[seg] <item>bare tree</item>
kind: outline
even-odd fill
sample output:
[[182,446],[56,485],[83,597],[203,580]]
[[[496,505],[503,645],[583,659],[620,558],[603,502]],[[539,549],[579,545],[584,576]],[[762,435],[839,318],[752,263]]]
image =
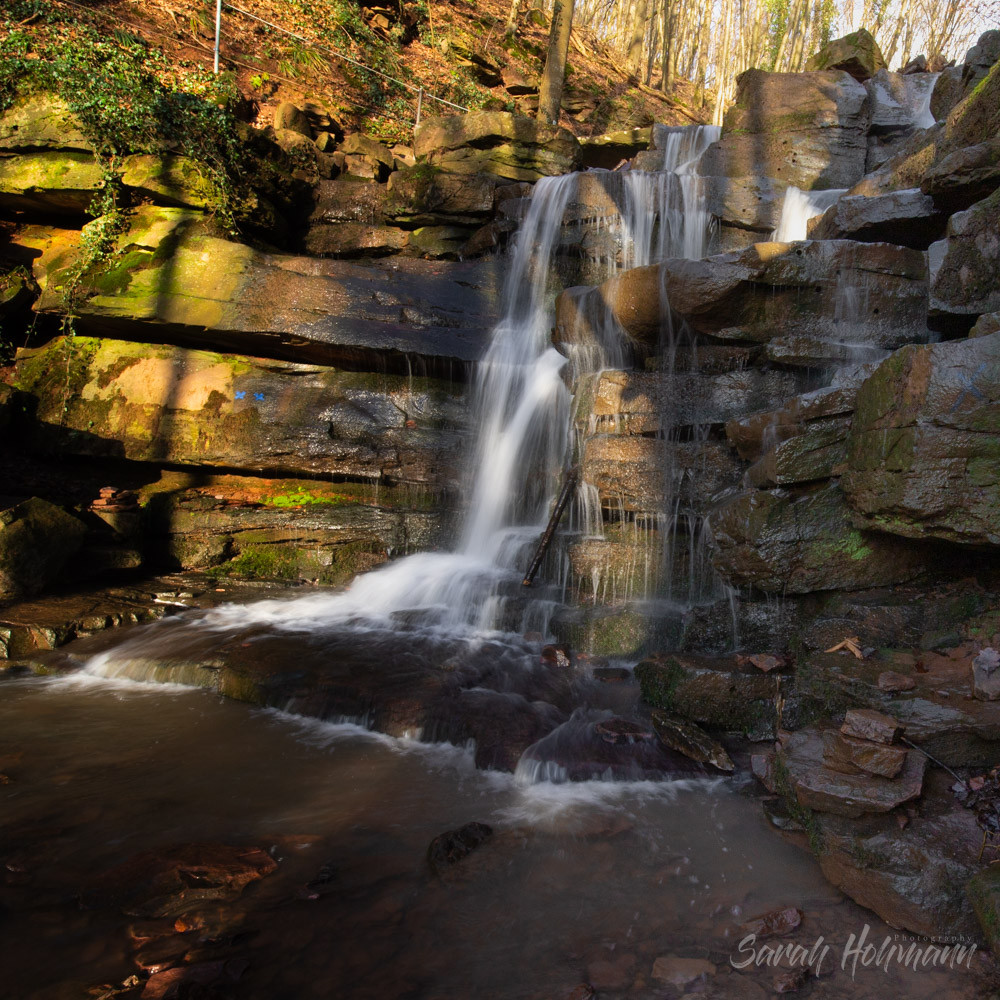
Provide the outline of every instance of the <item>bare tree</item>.
[[557,125],[559,116],[565,79],[565,72],[574,12],[574,0],[554,0],[547,55],[542,75],[539,94],[538,119]]

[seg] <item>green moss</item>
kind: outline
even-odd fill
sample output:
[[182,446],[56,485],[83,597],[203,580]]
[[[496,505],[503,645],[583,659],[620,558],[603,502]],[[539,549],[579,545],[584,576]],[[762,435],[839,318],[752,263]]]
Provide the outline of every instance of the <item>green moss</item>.
[[313,505],[330,505],[337,506],[354,502],[349,498],[340,494],[317,495],[306,489],[297,489],[285,493],[262,497],[262,503],[279,508],[286,508]]
[[212,575],[250,579],[279,580],[291,581],[299,578],[297,554],[291,546],[247,544],[235,558],[219,566],[212,567],[209,571]]
[[778,751],[774,758],[773,774],[776,792],[780,795],[790,816],[805,830],[811,851],[818,856],[823,852],[823,838],[814,811],[800,803],[794,791],[787,768]]

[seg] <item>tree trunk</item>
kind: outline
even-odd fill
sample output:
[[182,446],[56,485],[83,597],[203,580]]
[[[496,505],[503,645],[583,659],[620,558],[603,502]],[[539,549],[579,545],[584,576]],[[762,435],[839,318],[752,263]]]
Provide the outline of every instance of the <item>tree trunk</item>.
[[645,32],[648,4],[647,0],[636,0],[631,37],[627,57],[627,68],[629,73],[638,77],[642,63],[643,44],[645,36]]
[[517,18],[521,0],[512,0],[511,6],[505,28],[506,34],[511,36],[516,33]]
[[553,11],[547,56],[542,76],[539,95],[538,119],[554,124],[558,123],[565,78],[565,72],[571,33],[574,8],[574,0],[555,0]]

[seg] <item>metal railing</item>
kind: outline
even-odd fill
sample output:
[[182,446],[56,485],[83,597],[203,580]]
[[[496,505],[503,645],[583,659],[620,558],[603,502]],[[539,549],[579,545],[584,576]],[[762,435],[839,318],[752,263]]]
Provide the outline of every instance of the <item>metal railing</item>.
[[409,90],[417,95],[416,124],[420,123],[423,101],[426,98],[463,112],[468,112],[468,108],[430,93],[421,85],[415,85],[391,76],[328,47],[279,26],[232,4],[217,0],[216,15],[214,64],[216,74],[219,70],[222,11],[228,9],[298,41],[313,49],[324,52],[336,59],[362,69]]

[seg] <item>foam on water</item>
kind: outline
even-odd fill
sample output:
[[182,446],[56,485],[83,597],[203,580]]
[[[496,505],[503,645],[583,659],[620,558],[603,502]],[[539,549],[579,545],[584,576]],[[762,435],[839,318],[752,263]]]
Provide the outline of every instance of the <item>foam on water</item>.
[[803,191],[794,186],[789,186],[785,194],[779,224],[772,234],[773,242],[792,242],[808,239],[807,225],[810,219],[820,215],[837,202],[847,189],[833,189],[818,191]]

